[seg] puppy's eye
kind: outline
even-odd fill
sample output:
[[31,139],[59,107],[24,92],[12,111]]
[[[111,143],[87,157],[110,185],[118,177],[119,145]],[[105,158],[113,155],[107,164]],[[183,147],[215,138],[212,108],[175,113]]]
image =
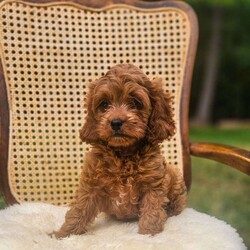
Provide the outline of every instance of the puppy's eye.
[[103,100],[99,105],[98,108],[103,109],[101,110],[106,110],[109,106],[109,102],[107,100]]
[[133,97],[132,102],[133,107],[139,110],[141,110],[143,108],[143,104],[141,102],[138,98],[134,98]]

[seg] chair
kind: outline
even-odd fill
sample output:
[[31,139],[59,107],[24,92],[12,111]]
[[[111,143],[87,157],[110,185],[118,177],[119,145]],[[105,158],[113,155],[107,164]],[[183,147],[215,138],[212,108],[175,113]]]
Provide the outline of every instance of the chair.
[[137,65],[151,78],[158,75],[164,79],[164,90],[173,96],[173,104],[178,133],[172,139],[162,144],[162,151],[170,165],[181,168],[188,190],[191,184],[191,155],[212,159],[228,164],[249,175],[250,171],[250,153],[244,150],[224,145],[201,143],[190,143],[188,133],[188,108],[192,75],[198,36],[198,28],[196,15],[188,4],[178,1],[145,2],[134,0],[97,0],[93,1],[81,0],[63,1],[7,0],[0,4],[0,42],[1,62],[0,101],[1,132],[0,157],[1,189],[8,204],[28,202],[40,202],[44,205],[43,209],[51,209],[43,203],[58,205],[67,205],[72,199],[78,183],[78,178],[84,159],[84,153],[89,150],[89,146],[81,143],[78,134],[86,113],[84,106],[87,85],[93,80],[101,76],[112,66],[119,63],[131,63]]

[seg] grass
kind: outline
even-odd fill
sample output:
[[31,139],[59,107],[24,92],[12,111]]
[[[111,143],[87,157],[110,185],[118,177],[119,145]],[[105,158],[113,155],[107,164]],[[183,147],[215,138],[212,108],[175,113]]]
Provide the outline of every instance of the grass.
[[6,207],[6,204],[3,197],[2,196],[0,192],[0,209],[2,209]]
[[197,141],[212,142],[233,145],[231,146],[236,146],[250,150],[250,128],[248,129],[242,129],[238,128],[232,129],[222,129],[214,127],[207,127],[205,128],[191,128],[190,133],[190,141]]
[[[248,248],[250,249],[250,227],[249,223],[250,219],[250,197],[249,193],[250,181],[250,177],[228,166],[212,161],[199,158],[193,158],[192,162],[193,178],[191,190],[189,194],[189,207],[216,217],[223,220],[235,228],[243,239]],[[204,128],[200,129],[191,129],[190,138],[191,141],[202,141],[222,143],[240,147],[250,150],[250,129],[231,129],[223,130],[215,128]]]
[[[237,171],[234,169],[220,163],[198,158],[192,158],[193,179],[192,186],[189,196],[189,207],[216,217],[223,220],[235,228],[244,240],[246,245],[250,250],[250,223],[250,197],[249,193],[250,183],[250,177]],[[250,129],[223,129],[223,130],[216,128],[193,128],[190,132],[190,141],[201,141],[222,143],[240,147],[250,150]],[[6,206],[1,196],[0,199],[0,208],[4,208]]]

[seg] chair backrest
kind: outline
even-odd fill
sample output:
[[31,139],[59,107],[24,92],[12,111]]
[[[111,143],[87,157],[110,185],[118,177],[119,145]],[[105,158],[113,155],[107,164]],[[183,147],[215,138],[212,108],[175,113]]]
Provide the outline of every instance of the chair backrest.
[[162,150],[170,164],[183,170],[187,186],[189,186],[191,178],[188,131],[188,108],[190,87],[197,40],[197,21],[193,10],[185,3],[177,1],[164,1],[151,3],[134,0],[106,1],[77,0],[64,2],[60,1],[25,1],[13,0],[2,2],[0,6],[0,36],[1,72],[0,92],[1,138],[0,152],[1,176],[1,187],[8,202],[38,201],[56,204],[67,204],[72,200],[84,159],[84,153],[90,147],[80,142],[79,132],[86,114],[84,103],[88,83],[103,75],[110,67],[120,63],[132,63],[139,67],[151,78],[157,76],[164,79],[164,89],[174,97],[173,104],[177,126],[177,132],[173,139],[162,144]]

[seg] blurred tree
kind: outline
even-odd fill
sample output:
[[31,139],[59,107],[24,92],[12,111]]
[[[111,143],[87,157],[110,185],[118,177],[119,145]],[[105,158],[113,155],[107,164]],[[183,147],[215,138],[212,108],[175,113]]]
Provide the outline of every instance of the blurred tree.
[[208,46],[208,53],[206,61],[204,77],[201,91],[194,119],[194,123],[203,125],[211,122],[212,114],[212,110],[215,93],[217,81],[217,76],[219,65],[221,38],[222,13],[222,7],[219,3],[213,6],[213,10],[211,24],[211,28],[212,28]]
[[250,119],[250,113],[249,105],[250,95],[250,74],[249,76],[250,68],[250,32],[249,34],[250,26],[250,2],[241,0],[240,3],[230,8],[225,8],[225,12],[224,14],[225,20],[223,32],[223,47],[221,55],[221,60],[220,73],[218,77],[219,84],[216,93],[214,107],[215,107],[213,117],[214,120],[232,118]]
[[[247,0],[187,0],[191,5],[195,7],[200,5],[207,6],[207,10],[211,12],[209,18],[210,27],[207,28],[207,32],[206,37],[210,32],[210,36],[207,40],[205,49],[206,53],[203,55],[206,59],[205,60],[203,78],[198,80],[202,81],[202,85],[197,100],[198,100],[194,114],[194,122],[197,124],[201,124],[205,125],[211,123],[212,119],[218,115],[213,114],[213,109],[215,101],[216,93],[218,88],[217,84],[220,79],[218,77],[218,70],[220,66],[220,58],[223,53],[224,48],[225,47],[221,48],[221,41],[222,41],[226,24],[231,17],[226,16],[222,16],[224,9],[231,10],[240,6],[242,7],[248,3],[249,7],[249,1]],[[198,15],[200,20],[201,15],[206,14],[203,9]],[[223,57],[223,67],[226,63]],[[227,19],[225,23],[224,19]],[[209,29],[211,31],[208,33]],[[242,50],[246,50],[242,48]],[[203,47],[204,50],[204,44]]]

